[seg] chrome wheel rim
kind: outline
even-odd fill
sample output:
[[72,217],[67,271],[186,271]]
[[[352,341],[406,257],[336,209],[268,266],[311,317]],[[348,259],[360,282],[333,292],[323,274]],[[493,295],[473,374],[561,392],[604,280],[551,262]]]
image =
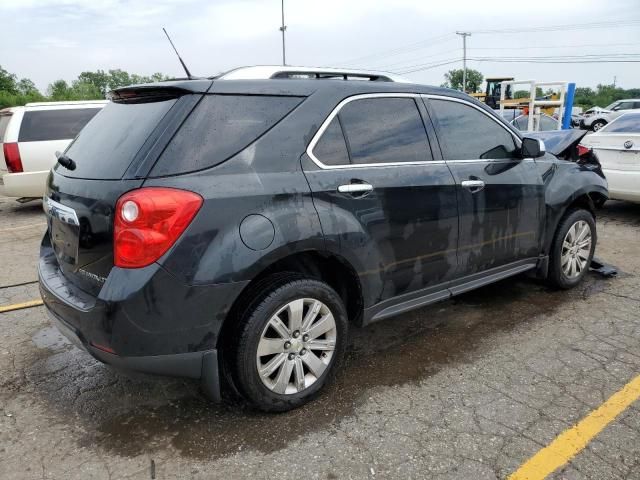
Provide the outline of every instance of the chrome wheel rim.
[[319,379],[329,366],[335,350],[337,331],[334,316],[330,310],[324,303],[312,298],[300,298],[292,301],[281,307],[270,318],[262,332],[256,352],[256,363],[259,376],[263,384],[272,391],[279,394],[295,394],[307,389]]
[[563,274],[568,278],[573,279],[579,277],[587,267],[591,250],[592,242],[591,226],[585,221],[581,220],[572,225],[569,229],[563,241],[561,258]]

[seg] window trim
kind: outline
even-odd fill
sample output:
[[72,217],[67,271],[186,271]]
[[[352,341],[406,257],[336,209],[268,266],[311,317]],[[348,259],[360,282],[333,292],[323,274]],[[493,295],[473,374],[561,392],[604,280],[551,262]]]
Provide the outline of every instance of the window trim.
[[[317,166],[324,170],[381,167],[412,165],[444,164],[444,160],[429,160],[423,161],[401,162],[368,163],[364,164],[326,165],[314,155],[313,150],[328,127],[333,119],[337,116],[342,108],[346,105],[357,100],[375,98],[413,98],[416,103],[416,107],[418,114],[422,117],[417,101],[421,99],[421,94],[405,93],[373,93],[369,94],[359,94],[348,97],[344,99],[331,111],[318,130],[307,147],[306,153]],[[431,139],[429,137],[426,126],[423,125],[426,137],[430,144]]]

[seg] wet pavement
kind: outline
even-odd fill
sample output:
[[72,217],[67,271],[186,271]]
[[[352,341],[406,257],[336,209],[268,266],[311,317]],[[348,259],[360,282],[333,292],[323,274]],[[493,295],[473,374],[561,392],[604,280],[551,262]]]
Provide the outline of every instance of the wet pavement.
[[[170,478],[253,478],[304,479],[380,478],[503,479],[562,432],[597,407],[640,372],[640,206],[611,202],[600,212],[598,257],[621,268],[619,278],[605,279],[592,273],[580,288],[567,292],[550,290],[544,284],[524,277],[517,277],[353,332],[347,361],[336,382],[313,403],[287,414],[265,414],[247,410],[228,397],[222,405],[212,405],[202,396],[196,382],[139,376],[112,371],[76,348],[49,325],[43,306],[0,314],[3,337],[0,343],[0,479]],[[0,197],[0,306],[38,298],[34,261],[45,223],[39,204],[20,205]],[[556,479],[640,479],[640,404],[628,408],[565,467],[553,474]]]

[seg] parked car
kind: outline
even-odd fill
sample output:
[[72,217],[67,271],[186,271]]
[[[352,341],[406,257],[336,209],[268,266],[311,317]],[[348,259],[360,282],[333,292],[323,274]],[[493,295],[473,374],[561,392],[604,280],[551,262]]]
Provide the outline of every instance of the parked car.
[[[523,114],[523,110],[519,109],[505,109],[502,115],[509,123],[522,132],[528,132],[528,122],[529,118],[528,115]],[[557,120],[547,114],[541,113],[538,120],[539,123],[537,131],[545,131],[558,130],[558,124]],[[496,109],[496,113],[500,112]]]
[[107,101],[82,101],[80,102],[55,102],[29,103],[25,106],[15,107],[0,110],[0,146],[2,151],[0,161],[0,195],[12,197],[26,197],[41,198],[44,193],[48,172],[56,162],[55,152],[64,150],[81,129],[106,105]]
[[590,150],[602,166],[603,171],[608,181],[610,197],[611,199],[640,202],[640,111],[630,112],[618,117],[601,129],[594,133],[583,138],[581,142],[581,148]]
[[281,411],[300,406],[315,396],[341,367],[350,324],[366,325],[526,271],[560,288],[574,288],[585,276],[597,242],[593,202],[607,197],[606,182],[599,166],[561,160],[545,150],[542,140],[524,137],[489,108],[461,92],[412,84],[383,73],[290,67],[261,67],[236,70],[215,79],[184,80],[121,88],[111,93],[111,104],[82,130],[49,175],[45,203],[49,227],[40,250],[39,276],[41,295],[55,325],[74,342],[102,362],[126,369],[201,379],[205,393],[219,401],[222,383],[261,410]]
[[595,107],[586,111],[583,117],[580,121],[580,128],[597,131],[627,111],[640,109],[640,99],[627,99],[614,102],[603,109],[598,107]]

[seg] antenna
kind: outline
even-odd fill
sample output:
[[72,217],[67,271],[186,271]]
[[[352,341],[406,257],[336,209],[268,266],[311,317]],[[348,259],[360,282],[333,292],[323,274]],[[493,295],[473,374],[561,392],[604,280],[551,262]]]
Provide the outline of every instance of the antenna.
[[170,43],[178,58],[189,80],[193,79],[193,77],[182,59],[165,28],[163,26],[163,31],[165,34]]

